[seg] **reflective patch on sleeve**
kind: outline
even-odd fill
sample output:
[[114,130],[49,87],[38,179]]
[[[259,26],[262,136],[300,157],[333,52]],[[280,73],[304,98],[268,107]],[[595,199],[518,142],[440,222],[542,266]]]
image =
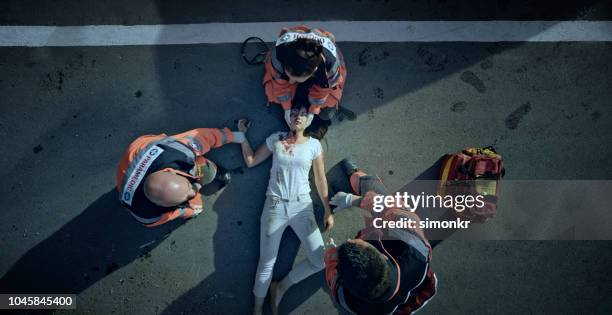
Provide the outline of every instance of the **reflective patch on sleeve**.
[[287,94],[285,94],[277,96],[277,100],[278,99],[280,103],[287,102],[291,100],[291,94],[289,93]]
[[323,98],[314,98],[310,97],[308,98],[311,105],[323,105],[325,103],[325,99]]

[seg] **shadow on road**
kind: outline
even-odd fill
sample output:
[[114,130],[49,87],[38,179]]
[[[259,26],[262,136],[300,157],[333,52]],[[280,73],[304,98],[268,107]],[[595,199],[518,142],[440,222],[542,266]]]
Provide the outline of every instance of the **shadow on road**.
[[96,200],[91,205],[49,237],[31,249],[16,262],[0,281],[0,293],[63,293],[78,294],[109,274],[138,259],[147,259],[150,250],[156,247],[166,236],[183,223],[179,220],[157,229],[145,228],[133,219],[119,204],[116,190],[114,188]]

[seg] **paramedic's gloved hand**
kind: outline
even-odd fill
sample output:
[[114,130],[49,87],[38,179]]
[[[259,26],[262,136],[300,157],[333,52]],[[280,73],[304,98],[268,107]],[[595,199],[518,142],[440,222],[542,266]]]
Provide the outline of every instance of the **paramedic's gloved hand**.
[[239,132],[232,132],[233,136],[232,144],[233,143],[242,143],[246,140],[245,133],[241,131],[237,131]]
[[335,243],[334,239],[330,237],[329,241],[325,244],[325,248],[327,249],[330,248],[334,248],[338,246]]
[[195,217],[200,214],[203,210],[203,207],[199,206],[197,206],[193,208],[193,217]]
[[354,195],[349,193],[341,192],[336,193],[331,199],[329,204],[334,205],[337,207],[335,211],[337,211],[346,208],[351,207]]

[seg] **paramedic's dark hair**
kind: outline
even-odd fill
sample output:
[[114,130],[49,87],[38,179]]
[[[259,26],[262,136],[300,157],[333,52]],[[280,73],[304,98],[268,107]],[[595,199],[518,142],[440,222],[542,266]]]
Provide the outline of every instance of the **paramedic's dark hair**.
[[322,57],[323,47],[315,41],[311,39],[298,39],[295,41],[281,45],[276,47],[276,56],[283,66],[291,75],[300,77],[312,74],[321,63],[323,59]]
[[379,253],[375,248],[362,246],[352,243],[344,243],[338,247],[338,261],[337,270],[339,279],[341,279],[343,288],[347,290],[354,295],[366,301],[372,301],[379,298],[388,291],[391,285],[390,275],[391,271],[387,262]]

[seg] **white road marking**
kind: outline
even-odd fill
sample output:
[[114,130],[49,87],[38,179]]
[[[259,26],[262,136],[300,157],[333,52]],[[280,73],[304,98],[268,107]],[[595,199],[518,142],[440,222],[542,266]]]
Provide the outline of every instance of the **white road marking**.
[[54,46],[108,46],[141,45],[204,44],[239,43],[251,36],[257,36],[269,42],[274,41],[279,31],[283,27],[302,24],[326,29],[334,33],[338,41],[349,42],[551,42],[566,41],[583,42],[612,41],[612,21],[305,21],[301,22],[222,23],[153,25],[136,25],[132,26],[112,25],[66,26],[0,26],[0,46],[24,46],[31,47]]

